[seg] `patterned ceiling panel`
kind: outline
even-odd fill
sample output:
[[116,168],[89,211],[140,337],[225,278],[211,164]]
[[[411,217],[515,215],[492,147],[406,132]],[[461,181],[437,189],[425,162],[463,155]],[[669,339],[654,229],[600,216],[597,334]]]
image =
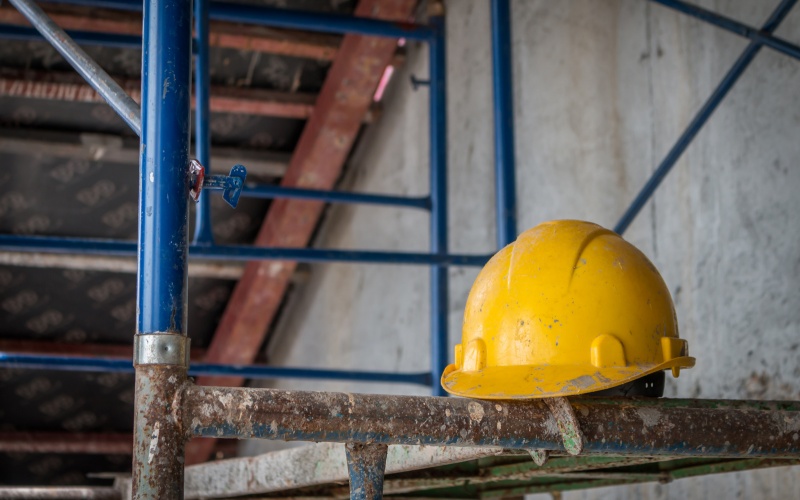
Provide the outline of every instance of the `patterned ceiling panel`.
[[87,473],[108,472],[130,472],[131,464],[131,457],[126,455],[84,455],[62,454],[2,453],[0,453],[0,485],[61,485],[65,486],[78,485],[111,486],[111,481],[107,479],[95,479],[87,477]]
[[[31,150],[29,155],[4,153],[0,177],[0,233],[123,239],[133,241],[137,238],[138,197],[138,166],[59,157],[46,150]],[[71,269],[52,269],[0,266],[0,338],[80,343],[130,343],[135,329],[136,299],[136,275]],[[0,369],[0,431],[105,432],[130,432],[132,427],[133,376],[126,374]],[[121,136],[128,146],[136,147],[137,138],[106,104],[0,97],[0,134],[47,141],[49,132],[76,134],[87,133]],[[316,94],[321,87],[330,63],[230,49],[211,49],[212,85]],[[130,471],[130,456],[0,453],[0,484],[105,484],[86,477],[92,472]],[[213,145],[291,154],[305,123],[301,120],[219,113],[212,114],[210,126]],[[207,346],[233,289],[234,281],[193,278],[189,280],[189,330],[193,346]],[[219,244],[251,243],[269,206],[265,200],[242,199],[236,211],[231,209],[218,197],[212,198],[213,232]],[[0,44],[0,70],[10,78],[19,78],[20,71],[73,73],[71,69],[47,43],[3,40]],[[117,79],[139,79],[142,54],[137,50],[87,46],[86,51]],[[249,3],[351,14],[357,0],[264,0]]]

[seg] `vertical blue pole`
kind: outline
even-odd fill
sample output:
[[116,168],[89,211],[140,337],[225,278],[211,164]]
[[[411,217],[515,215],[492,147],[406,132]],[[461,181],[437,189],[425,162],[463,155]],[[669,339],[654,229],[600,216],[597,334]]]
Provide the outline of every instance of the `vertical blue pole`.
[[186,334],[187,263],[188,247],[188,187],[187,168],[188,164],[191,54],[191,0],[149,0],[145,3],[144,24],[142,85],[142,122],[140,180],[139,270],[138,283],[138,332],[143,334],[163,332]]
[[[209,121],[210,120],[209,103],[210,80],[209,73],[209,0],[195,0],[195,30],[197,41],[197,51],[195,59],[195,94],[196,98],[195,111],[195,141],[196,157],[210,175],[211,167]],[[210,245],[214,243],[211,222],[211,202],[210,193],[203,191],[200,195],[199,201],[196,207],[195,230],[193,239],[195,244],[201,244]]]
[[[430,25],[436,33],[429,45],[430,85],[430,154],[431,172],[430,183],[432,208],[431,213],[431,253],[444,254],[448,253],[447,214],[447,185],[446,64],[445,21],[442,4],[434,4],[432,8],[441,9],[430,17]],[[446,395],[438,382],[448,361],[448,267],[441,265],[431,267],[431,365],[434,396]]]
[[144,6],[142,85],[142,131],[141,138],[138,265],[137,332],[134,342],[134,364],[136,373],[132,491],[134,499],[183,499],[184,435],[180,421],[181,409],[173,407],[186,380],[188,364],[187,308],[188,206],[188,162],[191,82],[191,0],[146,0]]
[[498,249],[515,241],[517,234],[517,219],[516,196],[513,92],[510,0],[492,0],[491,6],[493,66],[494,115],[497,237]]

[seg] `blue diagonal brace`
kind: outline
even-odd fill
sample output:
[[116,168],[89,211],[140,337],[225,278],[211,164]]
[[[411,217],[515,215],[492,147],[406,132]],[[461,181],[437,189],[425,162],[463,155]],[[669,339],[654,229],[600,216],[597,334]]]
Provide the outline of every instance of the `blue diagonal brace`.
[[[763,45],[759,42],[751,42],[737,60],[707,101],[693,119],[652,175],[615,226],[614,231],[621,235],[626,231],[629,226],[678,160],[685,150],[753,60]],[[773,33],[795,5],[798,0],[782,0],[770,17],[762,27],[761,32],[769,34]]]
[[706,22],[715,26],[762,44],[791,57],[800,59],[800,46],[774,36],[762,30],[757,29],[735,20],[695,5],[679,0],[649,0],[653,2]]

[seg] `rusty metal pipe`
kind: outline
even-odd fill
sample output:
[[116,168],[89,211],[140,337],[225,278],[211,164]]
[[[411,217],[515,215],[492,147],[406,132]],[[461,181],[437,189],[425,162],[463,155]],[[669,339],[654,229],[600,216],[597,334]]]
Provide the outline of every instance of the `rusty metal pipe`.
[[[184,394],[186,432],[198,437],[235,438],[258,438],[293,441],[444,445],[459,446],[495,446],[514,449],[544,449],[565,451],[555,419],[542,401],[517,402],[505,401],[495,402],[449,398],[282,391],[263,389],[188,386]],[[800,402],[745,402],[660,399],[632,399],[570,398],[585,439],[583,452],[646,456],[694,456],[799,458],[800,454]]]
[[136,366],[134,432],[134,448],[132,473],[133,498],[138,500],[151,499],[176,499],[183,498],[184,469],[183,462],[185,443],[181,417],[181,391],[186,379],[187,367],[175,365],[153,364]]

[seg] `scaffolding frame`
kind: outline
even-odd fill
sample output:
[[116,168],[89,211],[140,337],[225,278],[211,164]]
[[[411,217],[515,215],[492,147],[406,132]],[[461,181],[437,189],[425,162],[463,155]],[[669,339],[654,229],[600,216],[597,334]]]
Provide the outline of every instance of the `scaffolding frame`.
[[[141,136],[140,243],[70,238],[0,236],[0,251],[126,256],[137,254],[139,264],[137,333],[133,344],[136,385],[133,474],[134,498],[183,498],[183,444],[191,437],[256,438],[346,443],[352,498],[381,498],[388,445],[416,444],[465,447],[496,447],[530,451],[540,468],[550,450],[557,454],[576,450],[567,440],[577,438],[581,454],[635,457],[703,457],[789,459],[792,464],[800,457],[800,405],[794,402],[761,402],[569,398],[571,410],[562,415],[543,402],[492,402],[445,398],[435,382],[447,363],[448,266],[481,266],[490,256],[449,254],[447,242],[446,56],[444,10],[434,1],[427,25],[407,24],[196,0],[193,10],[197,41],[192,40],[192,5],[190,0],[144,1],[142,104],[140,122],[128,98],[94,62],[30,0],[10,0]],[[241,190],[244,196],[296,198],[345,203],[371,203],[428,210],[431,214],[430,253],[388,252],[214,245],[211,235],[208,195],[201,195],[193,244],[188,236],[189,95],[192,54],[196,54],[197,120],[197,158],[208,168],[209,157],[208,104],[208,18],[276,27],[413,39],[430,45],[430,194],[422,198],[269,187]],[[282,259],[307,262],[348,262],[423,265],[431,268],[431,372],[408,374],[275,367],[196,364],[189,368],[186,312],[188,258],[237,260]],[[800,59],[800,47],[771,35],[798,0],[782,0],[760,30],[679,0],[650,0],[747,38],[751,41],[614,227],[622,235],[763,46]],[[491,0],[492,22],[497,240],[500,248],[516,238],[516,220],[510,0]],[[198,387],[187,378],[189,374],[239,375],[254,378],[289,377],[415,383],[432,386],[434,397],[376,396],[244,388]],[[103,371],[132,371],[128,362],[87,357],[29,355],[0,353],[0,365],[8,367]],[[143,4],[132,0],[73,0],[68,3],[139,11]],[[93,43],[133,43],[113,35],[77,33],[75,39]],[[0,27],[0,36],[32,37],[32,31]],[[679,436],[649,430],[654,425],[682,429]]]

